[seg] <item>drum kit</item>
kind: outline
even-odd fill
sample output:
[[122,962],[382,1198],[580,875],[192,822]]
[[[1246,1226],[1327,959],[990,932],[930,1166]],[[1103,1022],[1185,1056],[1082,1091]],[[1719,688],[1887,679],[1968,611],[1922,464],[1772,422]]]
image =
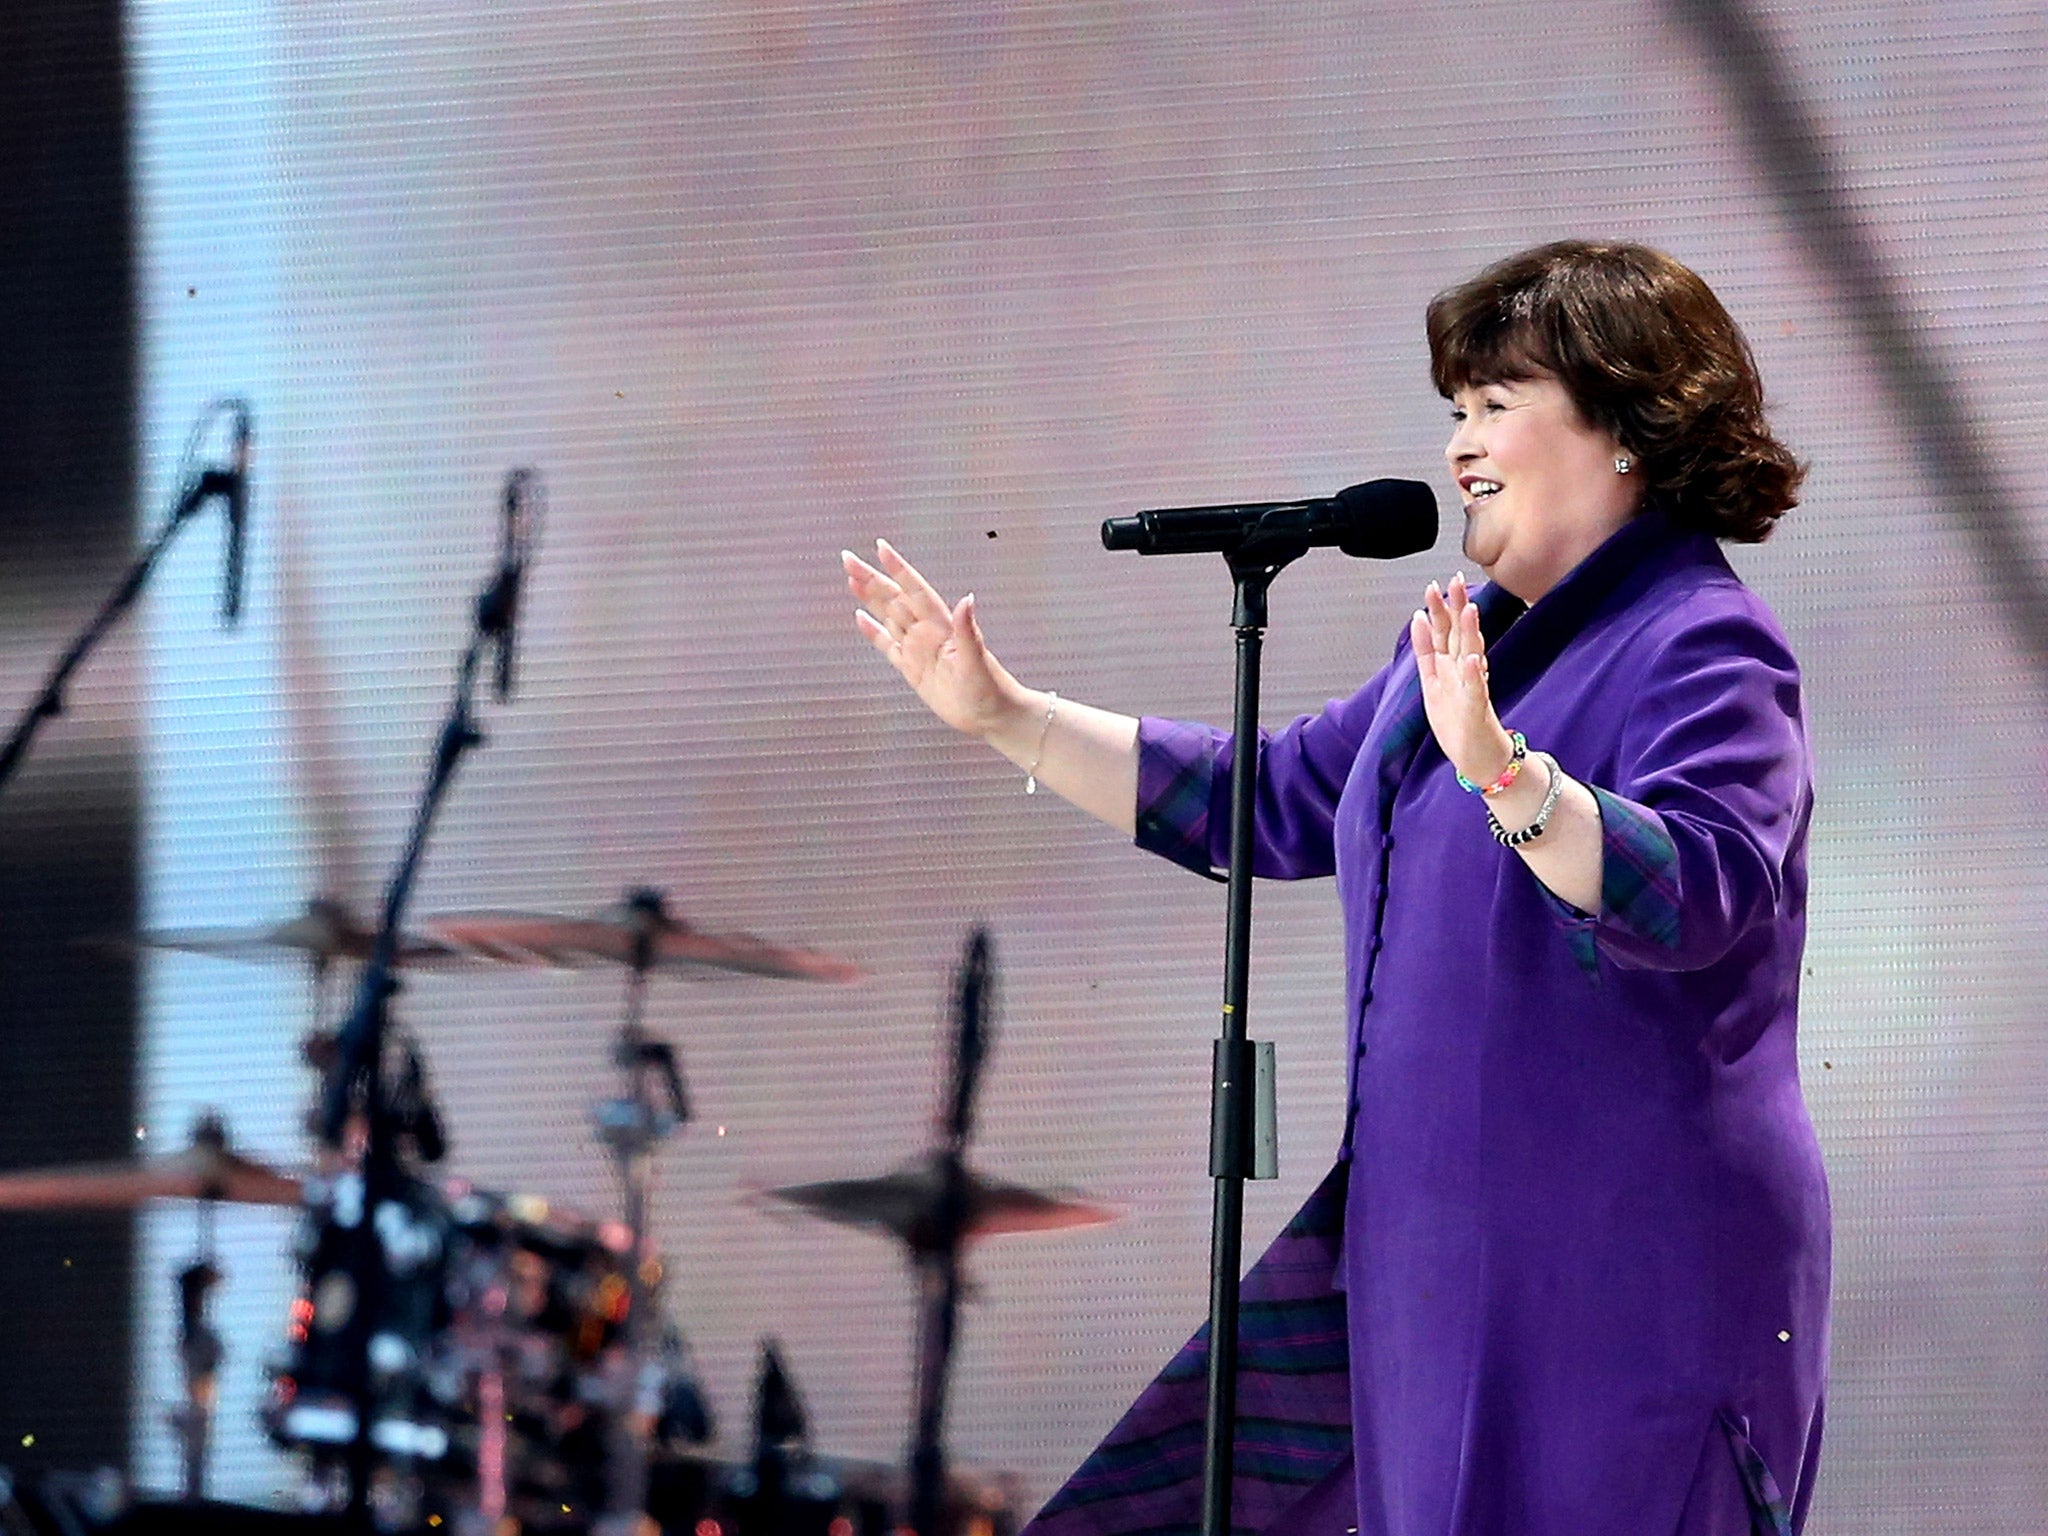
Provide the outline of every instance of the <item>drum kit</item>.
[[[646,984],[656,972],[714,971],[839,984],[860,978],[857,966],[807,949],[688,925],[652,890],[635,891],[613,910],[590,916],[468,912],[424,917],[399,946],[406,967],[621,968],[627,1002],[614,1050],[622,1089],[594,1107],[595,1133],[612,1154],[622,1195],[618,1215],[598,1219],[535,1195],[488,1191],[432,1172],[446,1149],[417,1043],[395,1040],[394,1109],[408,1134],[404,1192],[370,1212],[347,1150],[305,1170],[281,1171],[235,1151],[219,1117],[202,1118],[186,1148],[156,1157],[0,1173],[0,1212],[138,1209],[160,1200],[195,1201],[200,1214],[198,1250],[177,1277],[185,1398],[169,1416],[182,1452],[184,1497],[202,1498],[222,1343],[207,1324],[207,1297],[222,1278],[212,1245],[219,1205],[302,1207],[301,1284],[261,1418],[271,1437],[303,1460],[302,1508],[340,1511],[359,1421],[347,1341],[359,1302],[346,1253],[365,1232],[379,1245],[388,1278],[368,1326],[377,1463],[369,1502],[377,1529],[508,1533],[635,1532],[999,1533],[1015,1527],[1012,1480],[945,1469],[940,1431],[967,1245],[985,1237],[1097,1225],[1117,1218],[1113,1208],[978,1175],[964,1161],[994,979],[987,934],[971,937],[956,989],[952,1068],[938,1149],[896,1172],[765,1190],[764,1202],[890,1237],[907,1253],[920,1294],[913,1443],[907,1472],[811,1455],[789,1369],[774,1344],[764,1350],[752,1461],[724,1466],[702,1454],[713,1424],[680,1331],[660,1314],[665,1263],[649,1239],[655,1149],[690,1118],[689,1096],[673,1050],[645,1026]],[[321,972],[365,954],[364,932],[337,904],[323,901],[297,920],[262,929],[145,932],[128,945],[246,960],[296,957]],[[315,1030],[305,1052],[315,1066],[332,1058],[332,1034]]]
[[[984,1237],[1103,1224],[1116,1210],[978,1176],[965,1161],[995,982],[988,935],[972,935],[957,977],[950,1075],[936,1148],[893,1174],[767,1190],[775,1205],[890,1236],[907,1254],[920,1300],[910,1456],[901,1470],[814,1455],[801,1402],[779,1349],[763,1348],[752,1461],[727,1465],[708,1456],[713,1420],[680,1331],[663,1313],[664,1263],[651,1238],[658,1148],[690,1119],[690,1096],[675,1052],[645,1021],[650,979],[671,973],[726,973],[840,985],[861,978],[857,965],[809,949],[694,926],[647,888],[594,915],[469,910],[406,919],[407,902],[436,810],[465,751],[481,743],[471,700],[487,654],[495,650],[497,697],[509,697],[517,595],[541,516],[537,477],[520,469],[507,478],[499,569],[483,592],[420,808],[374,927],[334,893],[356,886],[334,794],[312,794],[323,892],[292,920],[253,929],[162,930],[106,941],[110,947],[251,961],[296,960],[312,969],[315,1021],[303,1053],[324,1081],[307,1126],[318,1151],[302,1169],[277,1169],[236,1151],[220,1118],[203,1117],[184,1150],[135,1160],[0,1172],[0,1212],[141,1209],[163,1199],[197,1202],[198,1249],[177,1277],[183,1399],[169,1415],[182,1452],[182,1497],[195,1511],[204,1497],[223,1343],[208,1321],[208,1298],[223,1279],[213,1240],[220,1205],[301,1208],[300,1285],[260,1419],[275,1442],[300,1458],[303,1513],[351,1531],[730,1536],[997,1536],[1015,1527],[1014,1481],[946,1467],[942,1429],[967,1245]],[[436,1175],[447,1143],[420,1045],[387,1016],[401,973],[504,967],[622,972],[626,999],[612,1052],[620,1090],[594,1107],[594,1130],[617,1171],[619,1209],[605,1218]],[[190,472],[167,524],[60,662],[0,753],[0,786],[21,760],[38,724],[61,713],[65,682],[132,600],[164,548],[200,507],[219,500],[229,508],[226,616],[238,613],[249,428],[247,404],[229,399],[208,413],[235,426],[230,466]],[[314,726],[306,640],[289,546],[282,590],[285,671],[302,728]],[[347,967],[356,974],[356,1005],[328,1028],[325,985]],[[299,741],[303,771],[319,772],[335,759],[316,731]]]

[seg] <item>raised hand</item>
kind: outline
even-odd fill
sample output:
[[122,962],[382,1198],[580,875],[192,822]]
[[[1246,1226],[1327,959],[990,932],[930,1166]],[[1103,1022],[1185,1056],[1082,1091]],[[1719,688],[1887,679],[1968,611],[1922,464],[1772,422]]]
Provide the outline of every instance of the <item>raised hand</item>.
[[856,626],[942,721],[971,736],[986,740],[1019,707],[1024,690],[990,653],[980,630],[972,593],[950,607],[925,578],[886,541],[877,540],[877,565],[871,565],[848,551],[841,552],[849,589],[861,606],[855,613]]
[[1427,719],[1438,744],[1455,769],[1475,784],[1490,784],[1504,770],[1512,754],[1512,741],[1495,713],[1490,696],[1488,668],[1478,609],[1470,600],[1462,571],[1451,579],[1447,591],[1431,581],[1425,593],[1425,605],[1411,619],[1411,638]]

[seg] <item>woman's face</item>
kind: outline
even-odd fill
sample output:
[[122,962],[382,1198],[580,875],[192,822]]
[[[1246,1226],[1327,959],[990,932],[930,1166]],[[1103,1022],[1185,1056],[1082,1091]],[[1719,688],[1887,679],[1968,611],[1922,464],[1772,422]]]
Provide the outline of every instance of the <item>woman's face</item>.
[[1634,514],[1641,502],[1641,477],[1617,473],[1614,461],[1626,451],[1609,434],[1584,421],[1563,385],[1551,376],[1469,384],[1452,395],[1453,431],[1445,453],[1461,492],[1465,516],[1463,552],[1493,580],[1532,604]]

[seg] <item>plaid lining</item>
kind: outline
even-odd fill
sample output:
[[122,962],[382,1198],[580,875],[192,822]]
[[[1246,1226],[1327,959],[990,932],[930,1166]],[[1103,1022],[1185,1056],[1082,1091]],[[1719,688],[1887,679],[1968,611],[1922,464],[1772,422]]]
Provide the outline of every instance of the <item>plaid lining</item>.
[[1395,796],[1427,731],[1427,718],[1422,705],[1420,678],[1412,664],[1403,669],[1393,698],[1381,707],[1390,715],[1380,743],[1379,777],[1382,788],[1380,815],[1382,829],[1386,825]]
[[1794,1536],[1789,1506],[1764,1459],[1748,1435],[1742,1421],[1723,1409],[1718,1418],[1732,1450],[1751,1510],[1752,1536]]
[[[1341,1245],[1345,1168],[1338,1165],[1243,1281],[1232,1529],[1249,1533],[1270,1529],[1351,1453],[1345,1296],[1332,1288]],[[1023,1536],[1192,1536],[1199,1529],[1208,1349],[1206,1324],[1142,1395],[1103,1443],[1025,1529]]]
[[1220,879],[1211,866],[1209,842],[1209,821],[1218,752],[1216,737],[1207,727],[1179,721],[1148,719],[1141,730],[1136,845],[1210,879]]
[[1598,804],[1603,834],[1602,916],[1634,936],[1673,951],[1679,946],[1680,934],[1676,848],[1660,818],[1652,811],[1595,786],[1589,786]]

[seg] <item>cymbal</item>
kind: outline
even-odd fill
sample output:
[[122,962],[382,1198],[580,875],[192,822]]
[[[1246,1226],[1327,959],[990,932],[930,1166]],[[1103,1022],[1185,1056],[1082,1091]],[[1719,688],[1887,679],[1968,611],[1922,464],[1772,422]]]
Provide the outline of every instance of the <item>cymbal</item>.
[[246,1205],[297,1206],[302,1200],[302,1182],[214,1144],[203,1142],[162,1158],[67,1165],[0,1174],[0,1211],[75,1211],[132,1209],[161,1198],[199,1199]]
[[858,966],[824,954],[743,934],[717,934],[694,928],[679,918],[626,906],[588,918],[500,911],[434,914],[419,923],[425,938],[470,961],[571,970],[633,965],[644,933],[652,971],[729,971],[788,979],[841,983],[857,980],[864,974]]
[[[274,926],[236,929],[226,928],[146,931],[129,939],[99,941],[123,948],[165,949],[247,961],[300,957],[322,965],[338,960],[367,961],[373,952],[376,934],[337,903],[316,899],[301,915]],[[462,963],[464,958],[443,944],[410,933],[399,938],[397,962],[408,969],[449,968]]]
[[[875,1178],[827,1181],[767,1190],[762,1193],[835,1223],[884,1231],[916,1249],[925,1245],[941,1191],[941,1165],[935,1160]],[[1045,1193],[969,1171],[965,1239],[1103,1225],[1121,1218],[1122,1212],[1110,1206]]]

